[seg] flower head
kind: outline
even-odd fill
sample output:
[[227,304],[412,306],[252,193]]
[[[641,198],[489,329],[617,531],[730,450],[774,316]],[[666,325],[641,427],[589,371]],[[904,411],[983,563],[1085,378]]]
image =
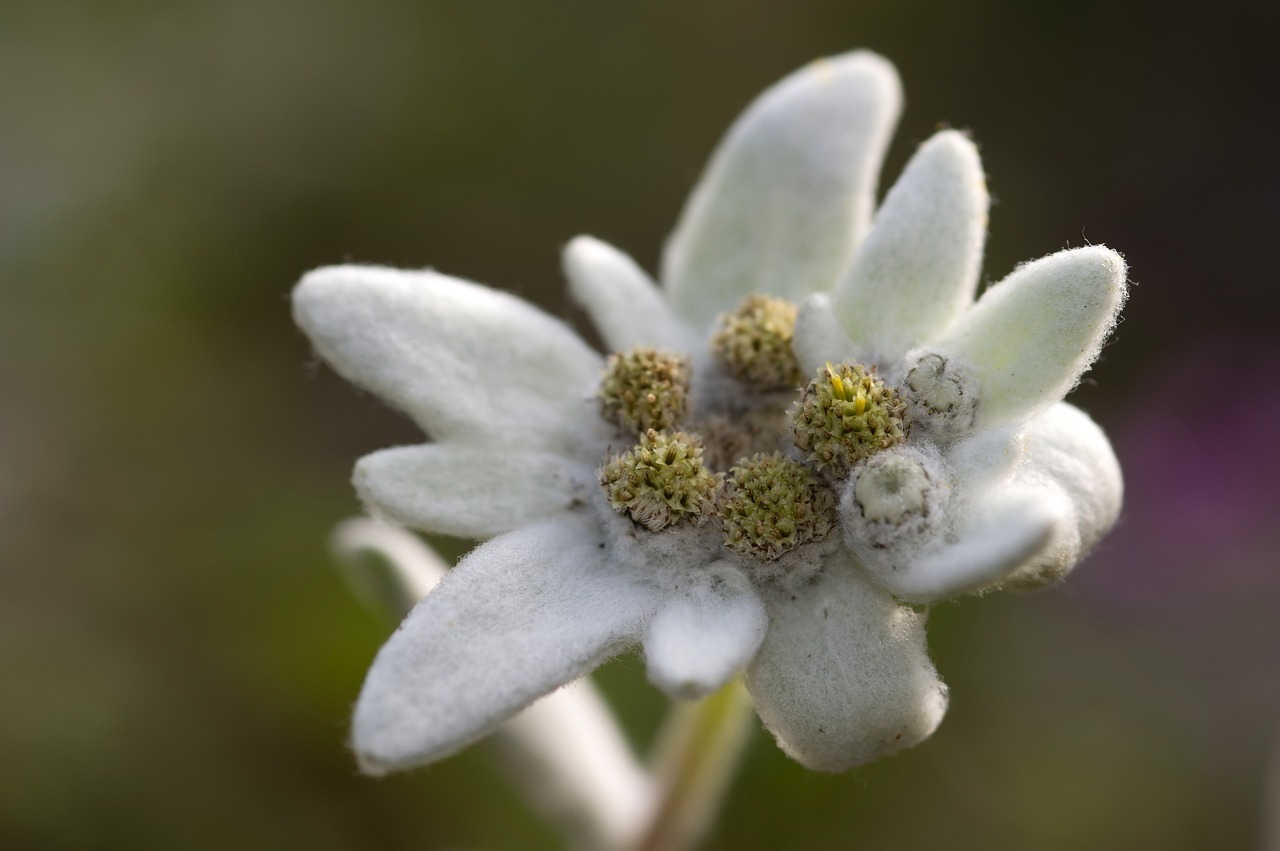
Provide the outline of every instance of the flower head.
[[685,359],[673,353],[638,346],[630,352],[611,354],[598,393],[605,418],[630,431],[666,430],[676,426],[684,419],[688,404],[689,382],[688,366]]
[[[353,740],[363,766],[374,773],[428,762],[458,751],[534,700],[629,647],[642,644],[651,681],[677,698],[706,694],[743,669],[758,712],[786,752],[811,768],[840,771],[921,741],[945,713],[947,693],[927,654],[922,617],[911,606],[997,585],[1030,586],[1062,575],[1116,518],[1120,477],[1106,440],[1084,414],[1057,402],[1095,355],[1123,299],[1124,264],[1102,247],[1066,252],[1023,266],[975,302],[988,199],[975,148],[964,135],[945,130],[921,147],[871,223],[877,171],[901,102],[896,74],[883,59],[860,51],[813,64],[767,90],[731,128],[694,191],[665,250],[661,287],[627,256],[587,236],[565,248],[566,277],[614,355],[606,361],[559,321],[508,295],[433,272],[350,266],[316,270],[294,290],[295,316],[321,355],[342,374],[413,416],[432,442],[376,452],[356,464],[355,486],[371,512],[419,529],[483,540],[413,612],[377,656],[356,708]],[[496,364],[508,378],[499,388],[487,379]]]
[[843,364],[837,371],[829,362],[805,388],[789,412],[796,446],[809,454],[806,459],[834,480],[844,480],[856,465],[904,441],[909,424],[905,417],[905,407],[897,392],[860,364]]
[[834,525],[835,497],[804,464],[776,453],[741,459],[731,470],[726,495],[720,506],[721,523],[725,533],[725,546],[742,554],[772,561],[802,544],[823,539]]
[[721,481],[703,465],[701,442],[697,437],[680,432],[661,433],[649,428],[634,448],[623,454],[615,456],[601,468],[600,479],[610,505],[646,529],[654,532],[683,523],[702,526],[715,510],[716,492]]

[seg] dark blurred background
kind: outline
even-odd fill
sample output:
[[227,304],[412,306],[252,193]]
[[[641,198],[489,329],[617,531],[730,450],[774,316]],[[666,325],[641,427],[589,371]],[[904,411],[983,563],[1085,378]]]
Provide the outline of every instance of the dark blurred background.
[[[816,56],[869,46],[897,63],[908,99],[881,189],[940,122],[975,132],[995,196],[985,278],[1062,247],[1102,242],[1126,253],[1136,287],[1116,338],[1073,399],[1107,427],[1128,474],[1122,524],[1064,588],[943,605],[931,614],[931,647],[954,696],[948,720],[926,746],[845,776],[810,775],[759,733],[710,848],[1190,849],[1259,847],[1265,778],[1280,728],[1279,531],[1280,345],[1273,241],[1280,214],[1275,135],[1277,4],[905,2],[465,2],[246,0],[0,3],[0,715],[0,846],[17,849],[554,848],[555,838],[496,776],[483,746],[428,770],[376,782],[357,776],[344,744],[347,717],[367,664],[389,629],[353,602],[324,551],[330,526],[358,510],[346,476],[359,454],[418,438],[412,426],[316,364],[290,320],[286,294],[303,270],[344,259],[435,268],[514,291],[573,318],[559,273],[559,247],[583,231],[614,242],[653,270],[664,237],[720,133],[759,90]],[[647,742],[665,707],[634,656],[603,672],[638,745]]]

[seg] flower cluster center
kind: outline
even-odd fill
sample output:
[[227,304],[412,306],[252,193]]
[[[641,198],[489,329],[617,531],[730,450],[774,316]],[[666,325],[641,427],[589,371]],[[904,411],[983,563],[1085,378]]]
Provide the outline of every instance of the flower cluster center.
[[834,527],[836,498],[803,464],[777,453],[744,458],[731,469],[720,506],[720,516],[725,535],[725,546],[742,554],[770,561],[804,543],[820,540]]
[[626,353],[610,355],[599,392],[603,417],[628,431],[641,433],[651,429],[662,431],[673,428],[684,418],[687,411],[690,385],[690,373],[687,360],[675,353],[647,348],[638,348]]
[[731,376],[747,385],[764,390],[792,389],[800,383],[802,375],[792,347],[797,311],[796,305],[783,299],[752,294],[735,311],[720,315],[711,340],[711,350],[721,368]]
[[658,531],[670,526],[683,524],[702,525],[715,510],[715,497],[721,478],[711,473],[702,463],[702,447],[698,437],[681,432],[665,433],[650,429],[641,436],[640,443],[626,453],[614,457],[600,470],[600,480],[614,509],[626,511],[636,523],[651,531]]
[[[649,532],[704,526],[713,517],[723,534],[722,545],[733,554],[769,563],[808,543],[822,540],[837,524],[837,498],[832,489],[857,464],[904,441],[907,424],[905,406],[897,392],[875,377],[874,370],[856,363],[829,364],[805,386],[791,345],[797,308],[782,299],[751,295],[734,311],[721,315],[711,337],[708,366],[738,383],[732,399],[694,397],[692,359],[645,346],[610,356],[598,392],[602,415],[635,442],[627,451],[613,454],[600,469],[600,481],[610,507]],[[788,409],[784,390],[799,392]]]
[[844,363],[837,368],[829,364],[808,384],[790,410],[797,447],[809,453],[807,460],[833,479],[844,479],[855,465],[876,453],[905,442],[907,428],[906,407],[898,393],[875,376],[874,370],[861,365]]

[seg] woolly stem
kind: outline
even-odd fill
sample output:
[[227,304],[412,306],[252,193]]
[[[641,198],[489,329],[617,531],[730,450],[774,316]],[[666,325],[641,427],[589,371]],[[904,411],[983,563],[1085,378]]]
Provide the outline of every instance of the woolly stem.
[[658,793],[651,820],[630,851],[678,851],[694,847],[711,826],[738,767],[751,730],[752,702],[741,680],[737,679],[702,701],[679,704],[674,707],[660,738],[655,757],[655,771]]

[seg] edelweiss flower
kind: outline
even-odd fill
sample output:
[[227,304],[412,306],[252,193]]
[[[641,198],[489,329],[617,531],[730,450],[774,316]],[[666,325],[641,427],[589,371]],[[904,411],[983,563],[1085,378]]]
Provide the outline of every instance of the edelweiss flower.
[[948,696],[927,655],[922,616],[898,601],[932,601],[998,583],[1025,584],[1063,574],[1116,518],[1120,477],[1105,437],[1082,413],[1057,402],[1094,356],[1120,305],[1125,269],[1118,256],[1099,247],[1065,252],[1020,268],[973,305],[988,202],[975,149],[962,134],[944,131],[922,146],[870,226],[878,168],[900,107],[893,67],[872,54],[855,53],[813,64],[766,91],[731,128],[687,205],[664,256],[662,288],[615,248],[582,236],[565,249],[569,283],[615,354],[604,360],[563,324],[512,296],[437,273],[354,266],[323,268],[306,276],[294,293],[295,318],[336,371],[412,416],[433,442],[374,453],[356,464],[355,487],[373,513],[426,531],[485,540],[415,609],[377,656],[356,707],[353,740],[364,769],[379,772],[438,760],[483,736],[512,714],[627,648],[642,644],[651,681],[677,698],[706,694],[742,671],[761,717],[787,753],[815,770],[843,770],[923,740],[941,722]]

